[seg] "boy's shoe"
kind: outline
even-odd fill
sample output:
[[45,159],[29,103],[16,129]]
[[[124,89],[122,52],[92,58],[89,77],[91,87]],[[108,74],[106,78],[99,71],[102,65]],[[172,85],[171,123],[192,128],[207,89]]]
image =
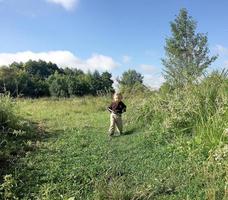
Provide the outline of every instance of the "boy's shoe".
[[124,135],[123,134],[123,132],[118,132],[118,136]]
[[108,139],[110,142],[113,138],[113,135],[109,135]]
[[109,131],[108,135],[110,136],[114,136],[114,133],[110,133]]

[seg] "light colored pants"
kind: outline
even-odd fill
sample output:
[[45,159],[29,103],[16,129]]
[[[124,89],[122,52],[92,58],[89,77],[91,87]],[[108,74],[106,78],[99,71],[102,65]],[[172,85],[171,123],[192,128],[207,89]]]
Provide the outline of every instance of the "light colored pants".
[[112,135],[114,134],[115,130],[116,126],[118,130],[121,135],[123,127],[122,119],[121,115],[112,113],[110,115],[110,123],[109,134]]

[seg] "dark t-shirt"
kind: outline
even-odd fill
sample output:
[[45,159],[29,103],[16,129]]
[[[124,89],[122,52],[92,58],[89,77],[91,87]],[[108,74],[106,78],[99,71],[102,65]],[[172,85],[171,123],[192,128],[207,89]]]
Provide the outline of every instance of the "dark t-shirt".
[[118,114],[123,114],[121,113],[126,112],[126,105],[121,101],[119,102],[112,102],[110,106],[107,108],[110,109],[115,113]]

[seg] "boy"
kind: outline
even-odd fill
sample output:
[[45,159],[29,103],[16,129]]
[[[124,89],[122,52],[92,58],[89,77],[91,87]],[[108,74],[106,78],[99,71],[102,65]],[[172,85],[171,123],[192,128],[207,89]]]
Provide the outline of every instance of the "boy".
[[122,134],[123,125],[122,122],[122,118],[121,116],[123,112],[126,112],[126,106],[122,101],[122,94],[120,93],[115,93],[113,96],[113,101],[109,107],[108,108],[109,112],[110,110],[110,125],[109,132],[110,136],[113,136],[115,131],[115,127],[117,126],[117,128],[120,134]]

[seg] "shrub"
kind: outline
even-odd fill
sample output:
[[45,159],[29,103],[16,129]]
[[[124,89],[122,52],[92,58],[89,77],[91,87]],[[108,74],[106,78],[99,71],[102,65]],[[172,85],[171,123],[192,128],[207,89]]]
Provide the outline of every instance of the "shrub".
[[6,95],[0,94],[0,130],[3,131],[16,128],[17,124],[17,120],[15,115],[14,112],[14,107],[15,103],[12,100],[9,95]]
[[207,138],[208,143],[219,143],[223,130],[227,127],[228,93],[228,83],[226,73],[222,72],[223,73],[214,72],[198,84],[190,84],[181,89],[177,89],[167,92],[161,91],[153,94],[141,105],[137,117],[138,121],[151,125],[154,120],[159,120],[162,128],[171,133],[185,133],[190,135],[201,136],[197,138]]

